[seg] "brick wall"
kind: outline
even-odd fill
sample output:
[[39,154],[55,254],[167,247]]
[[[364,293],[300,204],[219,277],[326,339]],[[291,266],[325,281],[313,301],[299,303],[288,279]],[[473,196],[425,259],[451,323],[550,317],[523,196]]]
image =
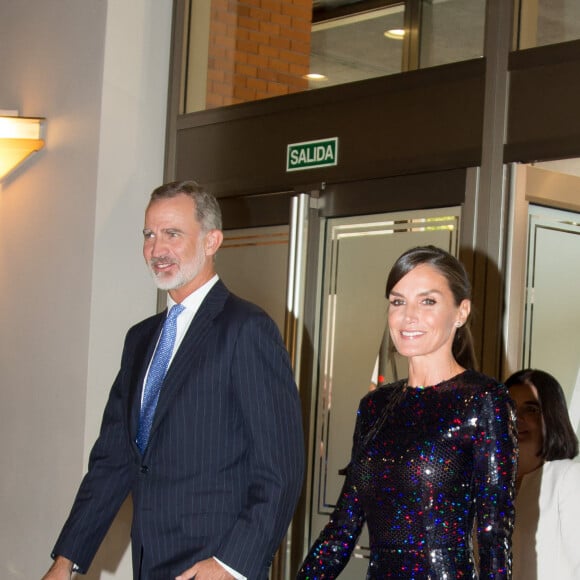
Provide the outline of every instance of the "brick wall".
[[207,97],[206,107],[210,108],[261,99],[306,90],[309,82],[302,77],[309,72],[312,0],[212,0],[209,47]]

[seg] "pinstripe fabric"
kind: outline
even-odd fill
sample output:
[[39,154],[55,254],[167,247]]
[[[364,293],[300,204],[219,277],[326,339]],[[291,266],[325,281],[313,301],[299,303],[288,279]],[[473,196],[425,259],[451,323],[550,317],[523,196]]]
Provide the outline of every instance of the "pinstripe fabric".
[[270,562],[290,522],[302,485],[304,454],[299,401],[286,351],[274,323],[261,309],[230,294],[220,281],[209,292],[185,336],[168,371],[160,395],[148,445],[142,458],[134,442],[138,421],[140,393],[144,372],[160,331],[163,315],[152,317],[132,328],[127,335],[120,371],[113,386],[103,419],[101,432],[92,452],[88,469],[70,514],[53,552],[74,560],[85,571],[125,496],[132,492],[134,508],[132,536],[135,578],[142,580],[168,580],[201,559],[214,556],[251,580],[266,578]]

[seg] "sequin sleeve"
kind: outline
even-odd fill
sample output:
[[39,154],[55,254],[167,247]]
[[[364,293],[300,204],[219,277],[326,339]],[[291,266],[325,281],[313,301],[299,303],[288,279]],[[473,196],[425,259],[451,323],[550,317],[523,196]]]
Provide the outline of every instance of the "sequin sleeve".
[[[350,470],[347,466],[345,470],[346,478],[335,508],[328,523],[313,544],[298,573],[297,580],[326,580],[336,578],[348,563],[365,520],[364,513],[360,504],[356,488],[350,475]],[[359,447],[362,443],[362,435],[367,429],[366,422],[359,407],[353,441],[353,449],[351,459],[357,455]]]
[[515,474],[517,462],[517,435],[514,410],[505,388],[501,385],[492,385],[481,394],[477,418],[476,440],[474,447],[475,470],[474,475],[477,494],[477,536],[479,552],[480,578],[488,580],[501,580],[511,578],[511,538],[514,521],[514,508]]

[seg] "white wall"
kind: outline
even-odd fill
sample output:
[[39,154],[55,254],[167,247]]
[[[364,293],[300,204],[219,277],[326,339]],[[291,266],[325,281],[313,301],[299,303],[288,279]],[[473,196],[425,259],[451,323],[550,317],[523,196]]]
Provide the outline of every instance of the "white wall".
[[[99,426],[101,413],[119,362],[124,334],[130,325],[155,311],[156,294],[140,256],[143,211],[149,192],[162,181],[171,12],[172,0],[0,0],[0,109],[18,109],[22,115],[47,117],[46,147],[0,184],[0,441],[0,579],[38,579],[50,564],[49,553],[69,510]],[[131,579],[127,537],[128,513],[126,509],[115,524],[87,578]]]

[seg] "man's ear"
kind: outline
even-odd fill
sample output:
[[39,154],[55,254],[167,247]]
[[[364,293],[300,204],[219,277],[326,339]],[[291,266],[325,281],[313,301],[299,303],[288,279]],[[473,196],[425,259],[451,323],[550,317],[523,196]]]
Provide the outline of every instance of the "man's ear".
[[205,237],[204,248],[206,255],[210,256],[216,254],[221,245],[223,241],[223,232],[217,229],[213,229],[208,232]]

